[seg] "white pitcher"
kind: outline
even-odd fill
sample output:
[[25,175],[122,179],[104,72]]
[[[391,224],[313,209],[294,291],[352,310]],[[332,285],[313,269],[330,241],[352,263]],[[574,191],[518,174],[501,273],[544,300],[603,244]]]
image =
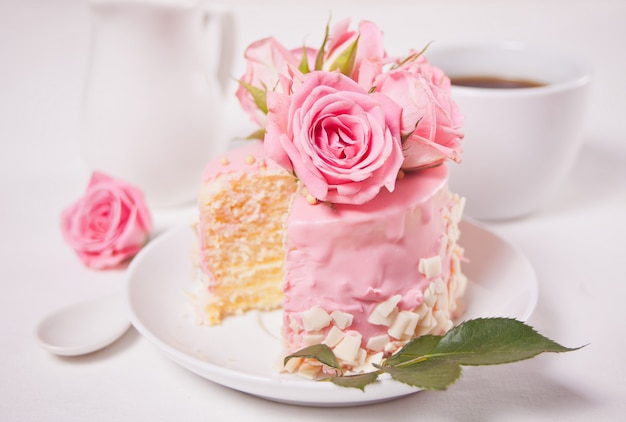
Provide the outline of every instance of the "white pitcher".
[[83,153],[90,168],[124,180],[142,189],[150,207],[169,207],[189,203],[197,196],[202,170],[208,159],[225,150],[228,142],[221,132],[223,94],[230,79],[234,36],[234,20],[231,12],[226,9],[209,8],[204,2],[155,0],[91,0],[89,4],[93,19],[92,47],[83,102]]

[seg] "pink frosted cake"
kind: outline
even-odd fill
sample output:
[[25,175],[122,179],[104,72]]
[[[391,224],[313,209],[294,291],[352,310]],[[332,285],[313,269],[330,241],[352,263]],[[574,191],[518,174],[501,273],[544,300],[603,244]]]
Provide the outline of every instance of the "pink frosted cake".
[[[399,180],[393,193],[383,191],[374,199],[363,205],[311,205],[301,196],[295,196],[285,227],[285,269],[283,311],[284,335],[289,353],[322,341],[332,348],[344,367],[362,370],[373,360],[377,363],[415,337],[424,334],[443,334],[452,327],[452,320],[458,315],[466,281],[460,269],[462,250],[457,242],[459,236],[458,225],[462,212],[463,201],[447,189],[448,170],[445,165],[408,174]],[[316,372],[320,367],[314,365],[306,370]]]
[[[409,340],[424,334],[446,332],[459,312],[466,281],[461,271],[462,248],[457,244],[463,200],[447,190],[448,170],[444,165],[405,174],[397,183],[394,193],[384,191],[364,205],[311,203],[298,191],[295,178],[266,158],[261,143],[252,143],[210,163],[205,172],[199,203],[200,215],[198,227],[200,242],[199,262],[203,276],[195,295],[195,305],[201,321],[207,324],[217,324],[224,317],[254,309],[283,309],[283,332],[285,351],[291,353],[311,344],[324,343],[331,347],[346,371],[361,372],[395,351]],[[316,377],[322,368],[314,361],[291,359],[285,369],[311,377]]]
[[[246,69],[236,94],[243,109],[258,126],[255,136],[264,141],[235,150],[208,164],[199,199],[200,267],[204,276],[195,299],[201,321],[218,324],[223,317],[255,309],[282,308],[284,349],[288,355],[310,345],[323,343],[332,349],[346,373],[364,372],[417,336],[448,331],[459,312],[466,281],[461,271],[462,248],[457,244],[464,200],[449,192],[447,161],[460,162],[463,117],[451,97],[450,81],[441,70],[429,64],[422,51],[411,50],[406,57],[390,57],[384,49],[382,31],[371,22],[363,21],[352,31],[348,19],[327,28],[320,49],[299,46],[290,50],[271,36],[253,43],[245,50]],[[313,359],[290,358],[285,370],[316,378],[324,367]]]

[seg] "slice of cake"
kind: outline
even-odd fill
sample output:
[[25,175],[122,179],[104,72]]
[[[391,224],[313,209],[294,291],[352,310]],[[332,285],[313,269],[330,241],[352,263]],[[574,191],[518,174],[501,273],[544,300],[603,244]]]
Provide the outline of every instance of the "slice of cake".
[[198,264],[201,270],[200,283],[194,294],[198,318],[202,324],[219,324],[224,316],[241,313],[251,309],[269,310],[278,308],[283,297],[282,286],[284,261],[283,228],[291,198],[296,190],[295,178],[264,156],[262,143],[254,142],[212,162],[206,168],[198,200],[199,212],[198,230],[199,246]]
[[[296,178],[265,157],[261,143],[251,143],[209,163],[205,172],[199,200],[199,262],[202,278],[194,299],[200,322],[218,324],[223,317],[253,309],[283,309],[283,338],[286,352],[290,353],[312,344],[324,343],[331,347],[347,371],[360,372],[369,368],[416,336],[447,331],[458,314],[466,280],[461,271],[462,248],[456,243],[459,237],[458,224],[462,214],[463,200],[447,190],[448,170],[444,165],[409,173],[397,181],[394,193],[383,191],[375,198],[363,205],[312,203],[297,188]],[[286,370],[316,377],[323,368],[315,361],[291,359]]]

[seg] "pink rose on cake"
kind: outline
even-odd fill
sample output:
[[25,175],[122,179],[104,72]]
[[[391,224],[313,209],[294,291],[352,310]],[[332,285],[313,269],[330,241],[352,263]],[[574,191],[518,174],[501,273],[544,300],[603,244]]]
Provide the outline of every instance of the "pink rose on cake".
[[338,70],[357,81],[362,80],[361,85],[369,89],[375,76],[381,73],[386,54],[383,48],[383,38],[381,30],[371,22],[364,21],[359,24],[359,31],[349,31],[350,19],[344,19],[327,32],[322,49],[306,47],[288,49],[271,36],[254,42],[248,46],[244,54],[246,61],[246,71],[240,79],[236,95],[243,109],[256,124],[265,126],[265,114],[267,114],[266,95],[268,91],[287,93],[292,89],[293,83],[301,80],[302,74],[315,70],[333,71]]
[[269,156],[282,166],[295,173],[315,198],[333,203],[363,204],[375,197],[383,186],[393,192],[398,172],[403,161],[400,131],[401,108],[383,94],[367,92],[351,79],[341,73],[316,71],[306,75],[303,83],[292,96],[268,91],[268,120],[265,138],[265,149]]
[[[413,51],[404,59],[388,57],[383,47],[382,31],[372,22],[362,21],[356,31],[349,29],[349,20],[343,20],[327,31],[321,46],[318,50],[305,47],[293,50],[283,47],[273,38],[254,43],[247,49],[248,68],[241,81],[237,96],[243,108],[260,126],[259,137],[263,138],[269,155],[299,178],[314,198],[335,203],[361,204],[371,199],[384,187],[392,191],[395,185],[395,178],[400,170],[416,170],[441,164],[447,160],[460,162],[463,118],[451,97],[450,80],[440,69],[430,65],[422,53]],[[403,158],[398,164],[398,138]]]
[[371,88],[374,78],[383,71],[383,65],[391,61],[387,57],[384,47],[382,31],[374,23],[367,21],[359,22],[358,31],[350,31],[350,19],[344,19],[336,24],[330,31],[327,41],[327,50],[321,48],[319,67],[323,70],[329,71],[338,70],[357,82],[366,89]]
[[405,61],[402,65],[378,76],[374,82],[377,91],[385,94],[403,107],[402,116],[402,131],[405,160],[402,169],[415,169],[440,164],[449,159],[457,162],[461,160],[461,140],[463,136],[460,130],[463,123],[463,116],[451,96],[449,79],[442,71],[432,66],[421,56],[416,56],[414,60]]
[[243,109],[257,125],[264,126],[267,109],[265,96],[267,91],[289,92],[290,88],[290,75],[300,67],[305,51],[307,56],[306,67],[314,63],[316,50],[305,48],[289,50],[273,38],[269,37],[252,43],[244,53],[246,60],[246,71],[240,80],[240,84],[235,94]]
[[402,129],[405,160],[402,169],[414,169],[442,164],[447,158],[460,163],[462,148],[460,142],[463,136],[460,129],[463,124],[464,118],[451,96],[449,79],[441,70],[430,65],[424,57],[418,53],[414,53],[397,67],[379,75],[374,82],[375,89],[391,98],[403,107],[402,120]]
[[138,253],[147,241],[152,227],[151,217],[141,192],[137,188],[98,172],[94,172],[85,193],[78,201],[63,210],[61,217],[61,228],[64,239],[75,251],[84,264],[95,269],[103,269],[119,266]]

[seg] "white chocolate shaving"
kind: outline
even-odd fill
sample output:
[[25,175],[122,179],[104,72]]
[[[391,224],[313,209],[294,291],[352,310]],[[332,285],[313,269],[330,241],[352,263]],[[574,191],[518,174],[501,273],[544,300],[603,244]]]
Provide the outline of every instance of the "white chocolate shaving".
[[367,352],[365,349],[361,348],[359,348],[357,352],[357,353],[356,357],[354,361],[354,365],[363,365],[366,361],[367,356]]
[[322,329],[329,325],[331,321],[331,318],[328,314],[321,306],[315,306],[301,313],[302,323],[306,331],[317,331]]
[[386,334],[382,334],[382,335],[371,337],[368,341],[366,347],[370,350],[377,352],[379,352],[383,350],[386,344],[388,344],[390,340],[389,336]]
[[[384,354],[382,351],[368,356],[366,360],[366,363],[371,365],[372,364],[378,364],[378,365],[382,364],[382,362],[384,358]],[[371,370],[375,369],[373,366]]]
[[336,357],[344,361],[349,362],[355,362],[358,353],[360,348],[361,338],[361,334],[355,335],[347,335],[335,346],[334,351]]
[[322,367],[318,365],[313,365],[305,360],[298,368],[298,373],[304,377],[310,379],[314,379],[318,376],[322,369]]
[[418,270],[428,279],[440,276],[442,271],[442,265],[441,258],[438,254],[434,256],[429,258],[421,258],[418,265]]
[[292,316],[290,316],[289,322],[289,326],[291,330],[297,333],[298,332],[302,329],[302,327],[296,319]]
[[401,311],[398,315],[389,329],[388,334],[392,337],[396,339],[400,339],[404,337],[406,333],[412,334],[416,326],[419,319],[418,315],[412,312],[406,311]]
[[353,368],[350,372],[352,374],[364,373],[369,372],[373,372],[377,370],[377,369],[373,364],[381,365],[384,355],[381,351],[372,355],[367,356],[364,362]]
[[292,373],[296,371],[299,367],[303,360],[302,358],[290,358],[284,366],[284,368],[287,372]]
[[395,307],[389,315],[385,317],[381,315],[375,310],[370,315],[368,318],[368,322],[375,325],[391,326],[397,315],[399,311],[397,307]]
[[431,283],[424,293],[423,302],[424,305],[430,308],[432,308],[436,301],[435,286]]
[[339,329],[343,330],[347,328],[352,324],[353,320],[353,315],[348,313],[341,312],[341,311],[336,310],[329,314],[334,323]]
[[378,304],[374,309],[368,318],[368,322],[372,324],[377,325],[391,326],[398,312],[397,304],[398,304],[402,297],[401,295],[395,295],[385,301]]
[[373,312],[376,312],[382,316],[385,317],[389,316],[394,309],[403,297],[400,295],[396,295],[391,297],[385,301],[378,304]]
[[326,337],[321,343],[325,344],[330,347],[334,347],[343,339],[344,335],[344,334],[340,329],[335,326],[333,326],[329,331]]
[[302,338],[303,344],[305,347],[317,344],[320,344],[324,339],[324,338],[323,334],[305,334]]

